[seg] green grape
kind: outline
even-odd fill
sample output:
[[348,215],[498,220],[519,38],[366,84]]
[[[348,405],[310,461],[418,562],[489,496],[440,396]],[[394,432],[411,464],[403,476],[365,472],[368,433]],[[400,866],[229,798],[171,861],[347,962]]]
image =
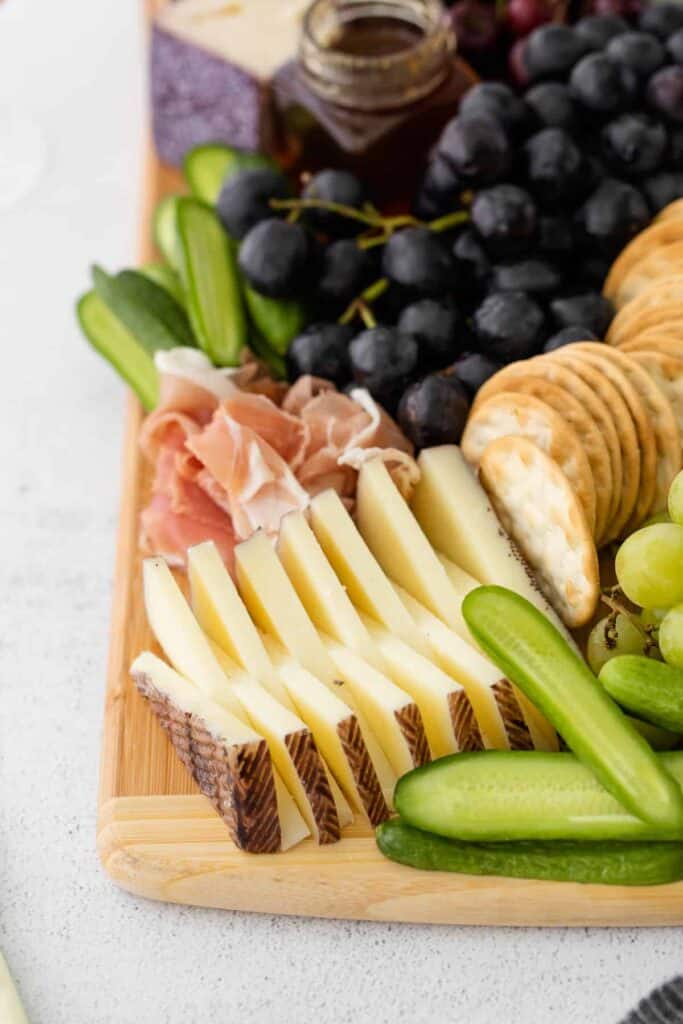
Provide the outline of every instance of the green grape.
[[615,568],[618,582],[622,590],[632,602],[646,608],[655,608],[673,605],[683,601],[683,526],[671,523],[663,523],[642,528],[627,538],[616,553]]
[[669,490],[668,503],[668,512],[671,519],[674,523],[683,526],[683,470],[681,470],[674,479]]
[[668,611],[660,624],[658,637],[659,647],[663,657],[667,663],[676,668],[683,668],[683,604],[679,604]]
[[669,610],[668,608],[651,608],[647,609],[643,609],[640,615],[640,620],[644,628],[654,632],[658,630],[662,621]]
[[649,518],[643,523],[641,528],[662,523],[668,523],[672,521],[669,515],[666,511],[662,511]]
[[586,654],[587,660],[593,672],[597,675],[604,664],[615,656],[626,654],[644,654],[647,646],[647,638],[637,627],[628,616],[621,613],[613,613],[598,621],[591,631],[587,641]]

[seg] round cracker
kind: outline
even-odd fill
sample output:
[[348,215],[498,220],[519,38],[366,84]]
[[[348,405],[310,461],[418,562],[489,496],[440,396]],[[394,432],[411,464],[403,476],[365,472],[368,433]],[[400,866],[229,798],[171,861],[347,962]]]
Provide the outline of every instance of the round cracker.
[[[660,352],[678,359],[683,359],[683,335],[678,338],[673,335],[657,329],[651,329],[640,334],[636,337],[624,342],[618,346],[618,351],[627,352],[635,350]],[[613,346],[606,346],[613,350]]]
[[591,532],[595,527],[596,499],[595,486],[588,458],[574,429],[568,425],[564,417],[545,402],[528,394],[511,391],[500,392],[486,400],[469,419],[461,441],[461,447],[466,459],[476,468],[486,447],[493,441],[506,436],[522,436],[532,441],[555,461],[566,476],[583,507]]
[[[621,353],[622,360],[620,365],[631,382],[637,389],[645,403],[654,432],[657,451],[655,494],[647,517],[657,513],[665,508],[671,479],[681,466],[681,436],[674,411],[666,394],[639,362],[632,357],[632,353]],[[619,354],[621,350],[613,350],[615,354]]]
[[523,437],[504,437],[493,442],[484,451],[480,465],[480,479],[503,525],[538,578],[539,585],[565,623],[572,628],[588,623],[596,608],[600,591],[597,552],[582,506],[571,485],[556,463],[534,443]]
[[[496,394],[510,390],[542,400],[563,417],[576,433],[586,454],[590,467],[596,499],[594,533],[596,537],[603,533],[608,520],[612,490],[612,472],[608,449],[604,438],[595,422],[579,400],[570,392],[558,385],[532,374],[507,377],[502,373],[497,374],[498,384],[492,384],[484,401]],[[475,401],[472,414],[481,406]]]
[[[479,399],[486,396],[487,390],[497,378],[513,380],[516,375],[529,373],[538,376],[558,385],[577,398],[596,424],[606,444],[611,471],[611,478],[595,477],[596,492],[598,497],[602,486],[611,485],[607,493],[608,503],[608,513],[602,529],[596,527],[596,539],[599,545],[604,541],[605,531],[614,518],[621,498],[622,480],[621,451],[614,422],[600,400],[589,385],[574,370],[554,359],[544,355],[527,361],[509,364],[488,381],[478,393],[474,408],[477,406]],[[514,389],[513,385],[508,384],[507,390]]]
[[655,281],[683,274],[683,241],[660,247],[654,250],[637,262],[624,278],[615,293],[612,301],[616,307],[620,308],[643,292]]
[[673,216],[669,216],[660,220],[641,232],[629,243],[625,247],[612,265],[605,282],[603,289],[603,295],[612,300],[626,276],[639,260],[646,256],[654,249],[677,242],[683,241],[683,219]]
[[603,538],[605,544],[619,537],[632,516],[636,505],[640,483],[640,449],[634,423],[627,406],[619,390],[605,373],[603,369],[589,363],[569,345],[553,352],[551,357],[563,363],[579,375],[598,397],[614,423],[621,453],[622,474],[621,489],[615,511]]
[[640,479],[637,498],[632,515],[625,527],[625,533],[629,533],[644,521],[649,512],[655,497],[657,462],[657,446],[654,426],[650,417],[642,383],[638,379],[642,374],[637,367],[633,368],[630,361],[623,356],[620,350],[599,343],[581,342],[572,346],[572,350],[580,352],[582,358],[600,369],[618,389],[627,406],[634,425],[638,441],[640,460]]
[[[652,306],[637,312],[630,312],[622,318],[622,314],[626,314],[632,304],[630,303],[619,311],[609,328],[605,338],[606,343],[617,346],[623,342],[635,338],[644,331],[656,328],[658,330],[679,333],[683,333],[683,300],[676,302],[666,302],[659,306]],[[642,296],[633,301],[637,303]]]
[[632,350],[629,354],[632,359],[641,365],[665,394],[671,404],[677,423],[681,438],[683,438],[683,360],[674,357],[660,352],[644,350]]
[[683,219],[683,198],[675,200],[662,209],[657,215],[654,220],[655,225],[664,221],[674,219]]

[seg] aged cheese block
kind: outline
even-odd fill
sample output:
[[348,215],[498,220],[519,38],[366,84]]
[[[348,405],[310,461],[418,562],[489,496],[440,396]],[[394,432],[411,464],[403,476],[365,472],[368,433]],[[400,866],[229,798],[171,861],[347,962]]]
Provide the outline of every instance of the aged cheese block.
[[272,137],[270,81],[276,70],[296,54],[302,16],[309,0],[254,0],[230,2],[223,0],[177,0],[164,6],[153,24],[151,46],[151,97],[154,139],[160,158],[174,165],[180,165],[185,153],[194,146],[210,142],[223,142],[242,149],[269,150]]

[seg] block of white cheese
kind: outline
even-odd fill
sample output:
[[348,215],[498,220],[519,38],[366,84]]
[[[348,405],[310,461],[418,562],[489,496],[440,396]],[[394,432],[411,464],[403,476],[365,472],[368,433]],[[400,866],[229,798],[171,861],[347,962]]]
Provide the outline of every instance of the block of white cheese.
[[309,835],[309,830],[289,793],[278,781],[265,739],[224,708],[209,698],[196,686],[150,652],[142,652],[131,666],[131,674],[141,695],[146,698],[174,746],[179,757],[203,793],[212,803],[225,822],[234,842],[239,848],[249,852],[274,852],[288,848]]
[[270,83],[276,71],[296,55],[303,14],[310,0],[178,0],[163,6],[153,25],[151,47],[151,94],[154,138],[159,155],[168,163],[180,165],[186,152],[194,146],[211,142],[222,142],[241,149],[265,151],[271,148],[273,131]]

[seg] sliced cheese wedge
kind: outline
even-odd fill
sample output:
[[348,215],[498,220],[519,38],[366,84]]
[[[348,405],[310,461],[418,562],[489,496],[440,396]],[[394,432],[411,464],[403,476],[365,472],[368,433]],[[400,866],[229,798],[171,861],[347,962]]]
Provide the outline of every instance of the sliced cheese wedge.
[[294,660],[275,638],[265,635],[264,641],[280,679],[285,686],[301,717],[311,729],[320,750],[341,788],[354,807],[368,818],[372,825],[378,824],[388,816],[388,806],[374,770],[357,718],[350,708],[319,680]]
[[540,591],[531,571],[502,527],[485,493],[458,447],[447,445],[423,450],[418,459],[421,474],[411,502],[413,512],[432,545],[453,562],[483,584],[495,584],[507,587],[529,600],[573,643],[570,633]]
[[[283,706],[259,683],[246,673],[216,645],[212,645],[215,656],[229,680],[232,689],[253,728],[266,738],[272,759],[294,799],[315,840],[322,845],[339,840],[342,824],[348,824],[351,817],[347,802],[342,797],[345,821],[340,819],[328,776],[310,730],[298,716]],[[270,670],[275,673],[269,658]]]
[[145,652],[138,656],[131,667],[131,674],[139,691],[149,702],[182,761],[203,793],[212,803],[226,824],[234,843],[241,849],[250,852],[272,852],[288,849],[309,835],[309,830],[296,805],[274,770],[266,741],[252,729],[204,694],[193,684],[152,653]]
[[338,676],[349,686],[355,702],[365,716],[395,772],[399,776],[429,760],[429,749],[419,708],[410,695],[398,686],[384,673],[385,665],[381,655],[325,556],[303,514],[294,511],[282,519],[278,544],[279,557],[308,615],[319,630],[334,663]]
[[387,576],[455,630],[461,628],[462,617],[456,595],[443,566],[382,461],[375,459],[363,464],[359,474],[357,492],[356,518],[360,532]]
[[363,616],[363,620],[390,669],[392,678],[412,696],[420,710],[433,759],[457,752],[483,749],[483,743],[472,705],[463,686],[443,671],[431,660],[425,657],[368,616]]
[[[515,696],[531,736],[534,748],[538,750],[556,751],[560,748],[557,734],[545,717],[540,713],[532,703],[517,687],[513,686]],[[461,610],[462,602],[468,593],[480,585],[475,579],[444,556],[437,553],[458,599],[459,625],[457,631],[468,642],[477,647],[465,622]]]
[[423,636],[399,599],[336,492],[329,489],[315,497],[309,507],[310,522],[316,537],[328,560],[356,608],[380,623],[392,634],[401,638],[413,648],[428,657],[429,648]]
[[143,561],[143,589],[146,614],[151,629],[171,664],[177,672],[203,691],[205,695],[239,718],[241,713],[240,704],[232,693],[223,671],[218,663],[207,638],[200,627],[167,564],[162,558],[148,558]]
[[439,665],[463,685],[472,704],[485,747],[496,749],[531,749],[534,745],[511,683],[476,649],[400,587],[396,585],[396,591],[426,638]]
[[263,684],[280,703],[292,710],[286,690],[281,684],[266,652],[259,633],[248,613],[235,585],[222,560],[214,543],[209,541],[188,549],[188,571],[192,608],[199,624],[208,637],[212,640],[248,673]]
[[294,511],[285,516],[280,523],[277,551],[280,560],[309,617],[317,629],[327,634],[359,655],[380,670],[384,667],[380,656],[348,596],[327,559],[303,513]]
[[[301,602],[273,548],[263,533],[258,532],[235,548],[235,565],[239,589],[252,618],[264,632],[275,637],[293,658],[337,695],[355,715],[368,760],[365,769],[374,775],[374,782],[386,798],[391,799],[397,776],[348,688],[339,678],[334,664]],[[366,810],[377,807],[374,796]]]
[[396,776],[400,777],[414,768],[429,762],[431,758],[421,713],[415,701],[382,673],[349,648],[323,635],[323,639],[335,665],[339,677],[348,685],[358,706],[361,710],[378,738]]

